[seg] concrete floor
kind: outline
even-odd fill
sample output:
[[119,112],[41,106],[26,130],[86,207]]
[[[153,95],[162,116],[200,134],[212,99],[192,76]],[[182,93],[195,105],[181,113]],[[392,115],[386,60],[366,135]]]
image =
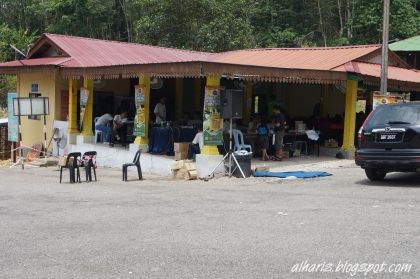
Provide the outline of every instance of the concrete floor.
[[[382,183],[372,183],[366,180],[363,171],[347,160],[325,162],[309,162],[303,165],[276,165],[275,170],[316,170],[330,172],[334,176],[308,180],[261,178],[237,179],[221,178],[208,181],[175,181],[146,174],[144,181],[121,182],[120,171],[113,169],[98,169],[99,182],[77,184],[59,183],[57,168],[0,169],[0,249],[0,278],[420,278],[419,260],[420,256],[420,191],[418,174],[392,174]],[[413,264],[409,273],[355,273],[354,277],[338,268],[347,261],[347,267],[365,264]],[[302,263],[332,266],[332,271],[292,273]],[[128,176],[135,179],[134,172]]]

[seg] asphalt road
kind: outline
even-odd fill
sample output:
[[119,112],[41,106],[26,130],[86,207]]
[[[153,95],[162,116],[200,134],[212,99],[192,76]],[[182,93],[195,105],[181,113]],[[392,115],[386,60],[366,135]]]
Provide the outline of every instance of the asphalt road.
[[[420,174],[393,174],[383,183],[371,183],[367,181],[362,170],[351,164],[339,162],[325,166],[321,164],[311,166],[306,169],[326,170],[334,176],[308,180],[281,180],[269,178],[232,179],[222,178],[206,182],[202,181],[188,182],[160,179],[146,175],[144,181],[121,182],[119,170],[98,169],[99,182],[75,184],[58,184],[58,173],[55,168],[11,169],[0,168],[0,278],[309,278],[420,278],[420,185]],[[411,264],[410,272],[397,273],[372,270],[385,262],[387,269],[393,264]]]

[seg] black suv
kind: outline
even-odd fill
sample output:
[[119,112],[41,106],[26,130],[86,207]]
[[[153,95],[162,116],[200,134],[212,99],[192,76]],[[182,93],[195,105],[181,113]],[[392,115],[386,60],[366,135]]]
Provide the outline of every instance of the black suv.
[[420,171],[420,102],[411,102],[409,103],[403,103],[386,105],[382,105],[376,108],[367,118],[360,129],[358,135],[358,148],[355,154],[355,163],[365,169],[366,176],[372,181],[379,181],[384,179],[387,173],[396,171],[401,172]]

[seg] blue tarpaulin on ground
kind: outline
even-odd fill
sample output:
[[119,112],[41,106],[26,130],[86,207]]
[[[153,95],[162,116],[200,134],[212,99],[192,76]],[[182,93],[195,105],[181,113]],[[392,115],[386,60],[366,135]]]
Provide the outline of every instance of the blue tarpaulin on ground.
[[278,172],[260,171],[256,171],[258,172],[254,172],[254,176],[257,177],[270,177],[285,178],[289,177],[306,178],[313,178],[320,177],[331,176],[332,174],[325,172],[314,171],[310,172],[303,171],[285,172]]

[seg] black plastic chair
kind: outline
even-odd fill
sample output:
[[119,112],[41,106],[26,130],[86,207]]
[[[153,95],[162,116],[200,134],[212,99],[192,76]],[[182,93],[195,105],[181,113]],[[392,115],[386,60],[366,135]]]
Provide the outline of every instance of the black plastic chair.
[[[79,152],[72,152],[74,153],[69,153],[67,157],[65,166],[60,166],[60,184],[62,181],[62,172],[64,168],[68,168],[69,169],[70,177],[70,183],[75,183],[77,178],[77,182],[81,182],[79,166],[79,161],[81,158],[81,153]],[[77,177],[74,176],[76,175],[75,171],[77,171]]]
[[92,168],[93,170],[95,181],[97,181],[96,172],[96,160],[97,152],[95,151],[88,151],[84,153],[82,157],[83,167],[85,168],[86,180],[87,181],[91,182],[92,180]]
[[138,150],[136,153],[132,163],[126,163],[122,165],[122,180],[127,182],[127,171],[128,167],[132,166],[136,166],[137,168],[137,169],[139,180],[142,180],[142,173],[140,164],[140,160],[141,150]]

